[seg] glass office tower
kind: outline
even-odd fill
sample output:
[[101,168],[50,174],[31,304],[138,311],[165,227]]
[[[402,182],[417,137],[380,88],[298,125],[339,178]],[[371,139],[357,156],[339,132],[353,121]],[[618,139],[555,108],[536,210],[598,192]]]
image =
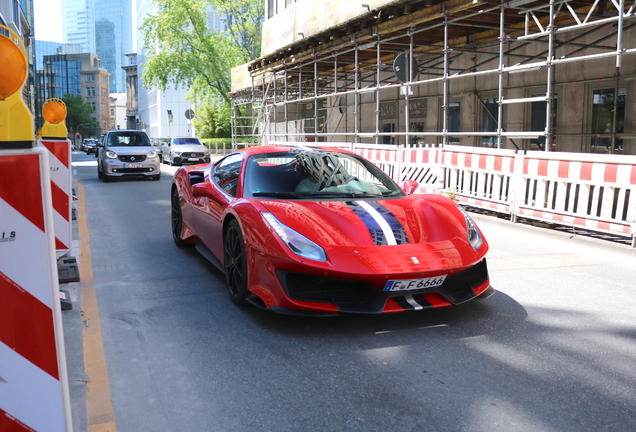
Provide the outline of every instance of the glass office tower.
[[63,5],[64,35],[66,43],[78,44],[82,46],[85,53],[94,53],[100,58],[101,66],[110,72],[110,86],[111,92],[126,92],[126,78],[122,66],[126,65],[126,54],[132,53],[132,9],[131,0],[64,0]]

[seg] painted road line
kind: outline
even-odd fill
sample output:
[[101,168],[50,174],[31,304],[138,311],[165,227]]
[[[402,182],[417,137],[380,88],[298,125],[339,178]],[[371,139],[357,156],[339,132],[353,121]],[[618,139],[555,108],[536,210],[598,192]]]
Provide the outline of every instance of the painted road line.
[[88,432],[116,432],[116,427],[113,410],[106,364],[93,276],[90,242],[85,206],[83,186],[79,182],[74,181],[77,187],[78,196],[77,207],[77,217],[80,245],[80,278],[81,304],[85,326],[83,330],[84,362],[85,373],[88,377],[86,393],[86,404]]

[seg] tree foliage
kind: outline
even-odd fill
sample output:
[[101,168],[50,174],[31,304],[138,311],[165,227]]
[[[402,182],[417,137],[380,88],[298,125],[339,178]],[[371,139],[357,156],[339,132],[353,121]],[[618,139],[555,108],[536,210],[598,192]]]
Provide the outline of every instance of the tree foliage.
[[[230,79],[230,72],[232,68],[256,58],[260,53],[260,38],[264,9],[262,0],[153,0],[160,13],[145,19],[142,29],[147,60],[144,66],[143,79],[145,86],[156,86],[164,91],[171,83],[176,87],[189,87],[198,101],[222,100],[229,105]],[[216,11],[221,17],[227,28],[220,30],[209,29],[207,21],[208,17],[207,11]]]
[[92,116],[95,111],[92,106],[84,102],[81,96],[69,94],[66,94],[62,99],[66,106],[67,111],[66,124],[69,134],[73,134],[78,130],[78,126],[82,125],[79,131],[85,135],[91,130],[93,131],[99,127],[98,122]]
[[212,101],[211,103],[205,104],[199,107],[197,115],[194,120],[194,125],[197,131],[197,135],[201,138],[227,138],[231,137],[230,118],[231,115],[229,106],[219,101]]

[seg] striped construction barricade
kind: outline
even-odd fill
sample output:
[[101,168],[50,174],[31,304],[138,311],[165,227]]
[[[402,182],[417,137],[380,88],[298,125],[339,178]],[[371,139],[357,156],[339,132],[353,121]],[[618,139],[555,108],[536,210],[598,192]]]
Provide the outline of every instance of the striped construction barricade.
[[23,431],[72,431],[69,396],[56,265],[49,163],[47,149],[37,147],[32,149],[0,150],[0,431],[14,432]]
[[460,202],[466,204],[508,214],[512,213],[512,205],[515,194],[515,168],[517,164],[517,153],[513,150],[504,150],[447,145],[443,147],[441,162],[445,172],[444,185],[446,190],[457,194]]
[[520,216],[603,232],[633,237],[636,217],[636,156],[604,155],[569,153],[550,153],[533,151],[527,153],[524,158],[517,214]]
[[72,244],[72,184],[71,161],[71,142],[67,139],[40,139],[37,144],[44,147],[49,152],[51,188],[55,241],[55,249],[58,251],[70,251]]

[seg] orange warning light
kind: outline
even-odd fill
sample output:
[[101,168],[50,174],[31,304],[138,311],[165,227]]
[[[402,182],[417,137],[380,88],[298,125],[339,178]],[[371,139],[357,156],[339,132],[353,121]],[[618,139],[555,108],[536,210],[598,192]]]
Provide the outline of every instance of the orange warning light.
[[66,119],[67,111],[65,104],[61,99],[53,98],[47,100],[44,105],[42,109],[42,115],[46,121],[52,124],[58,124],[62,122]]
[[0,100],[4,100],[22,88],[27,78],[27,60],[24,54],[25,50],[20,38],[6,27],[2,26],[0,29],[0,62],[3,66],[2,78],[0,81]]

